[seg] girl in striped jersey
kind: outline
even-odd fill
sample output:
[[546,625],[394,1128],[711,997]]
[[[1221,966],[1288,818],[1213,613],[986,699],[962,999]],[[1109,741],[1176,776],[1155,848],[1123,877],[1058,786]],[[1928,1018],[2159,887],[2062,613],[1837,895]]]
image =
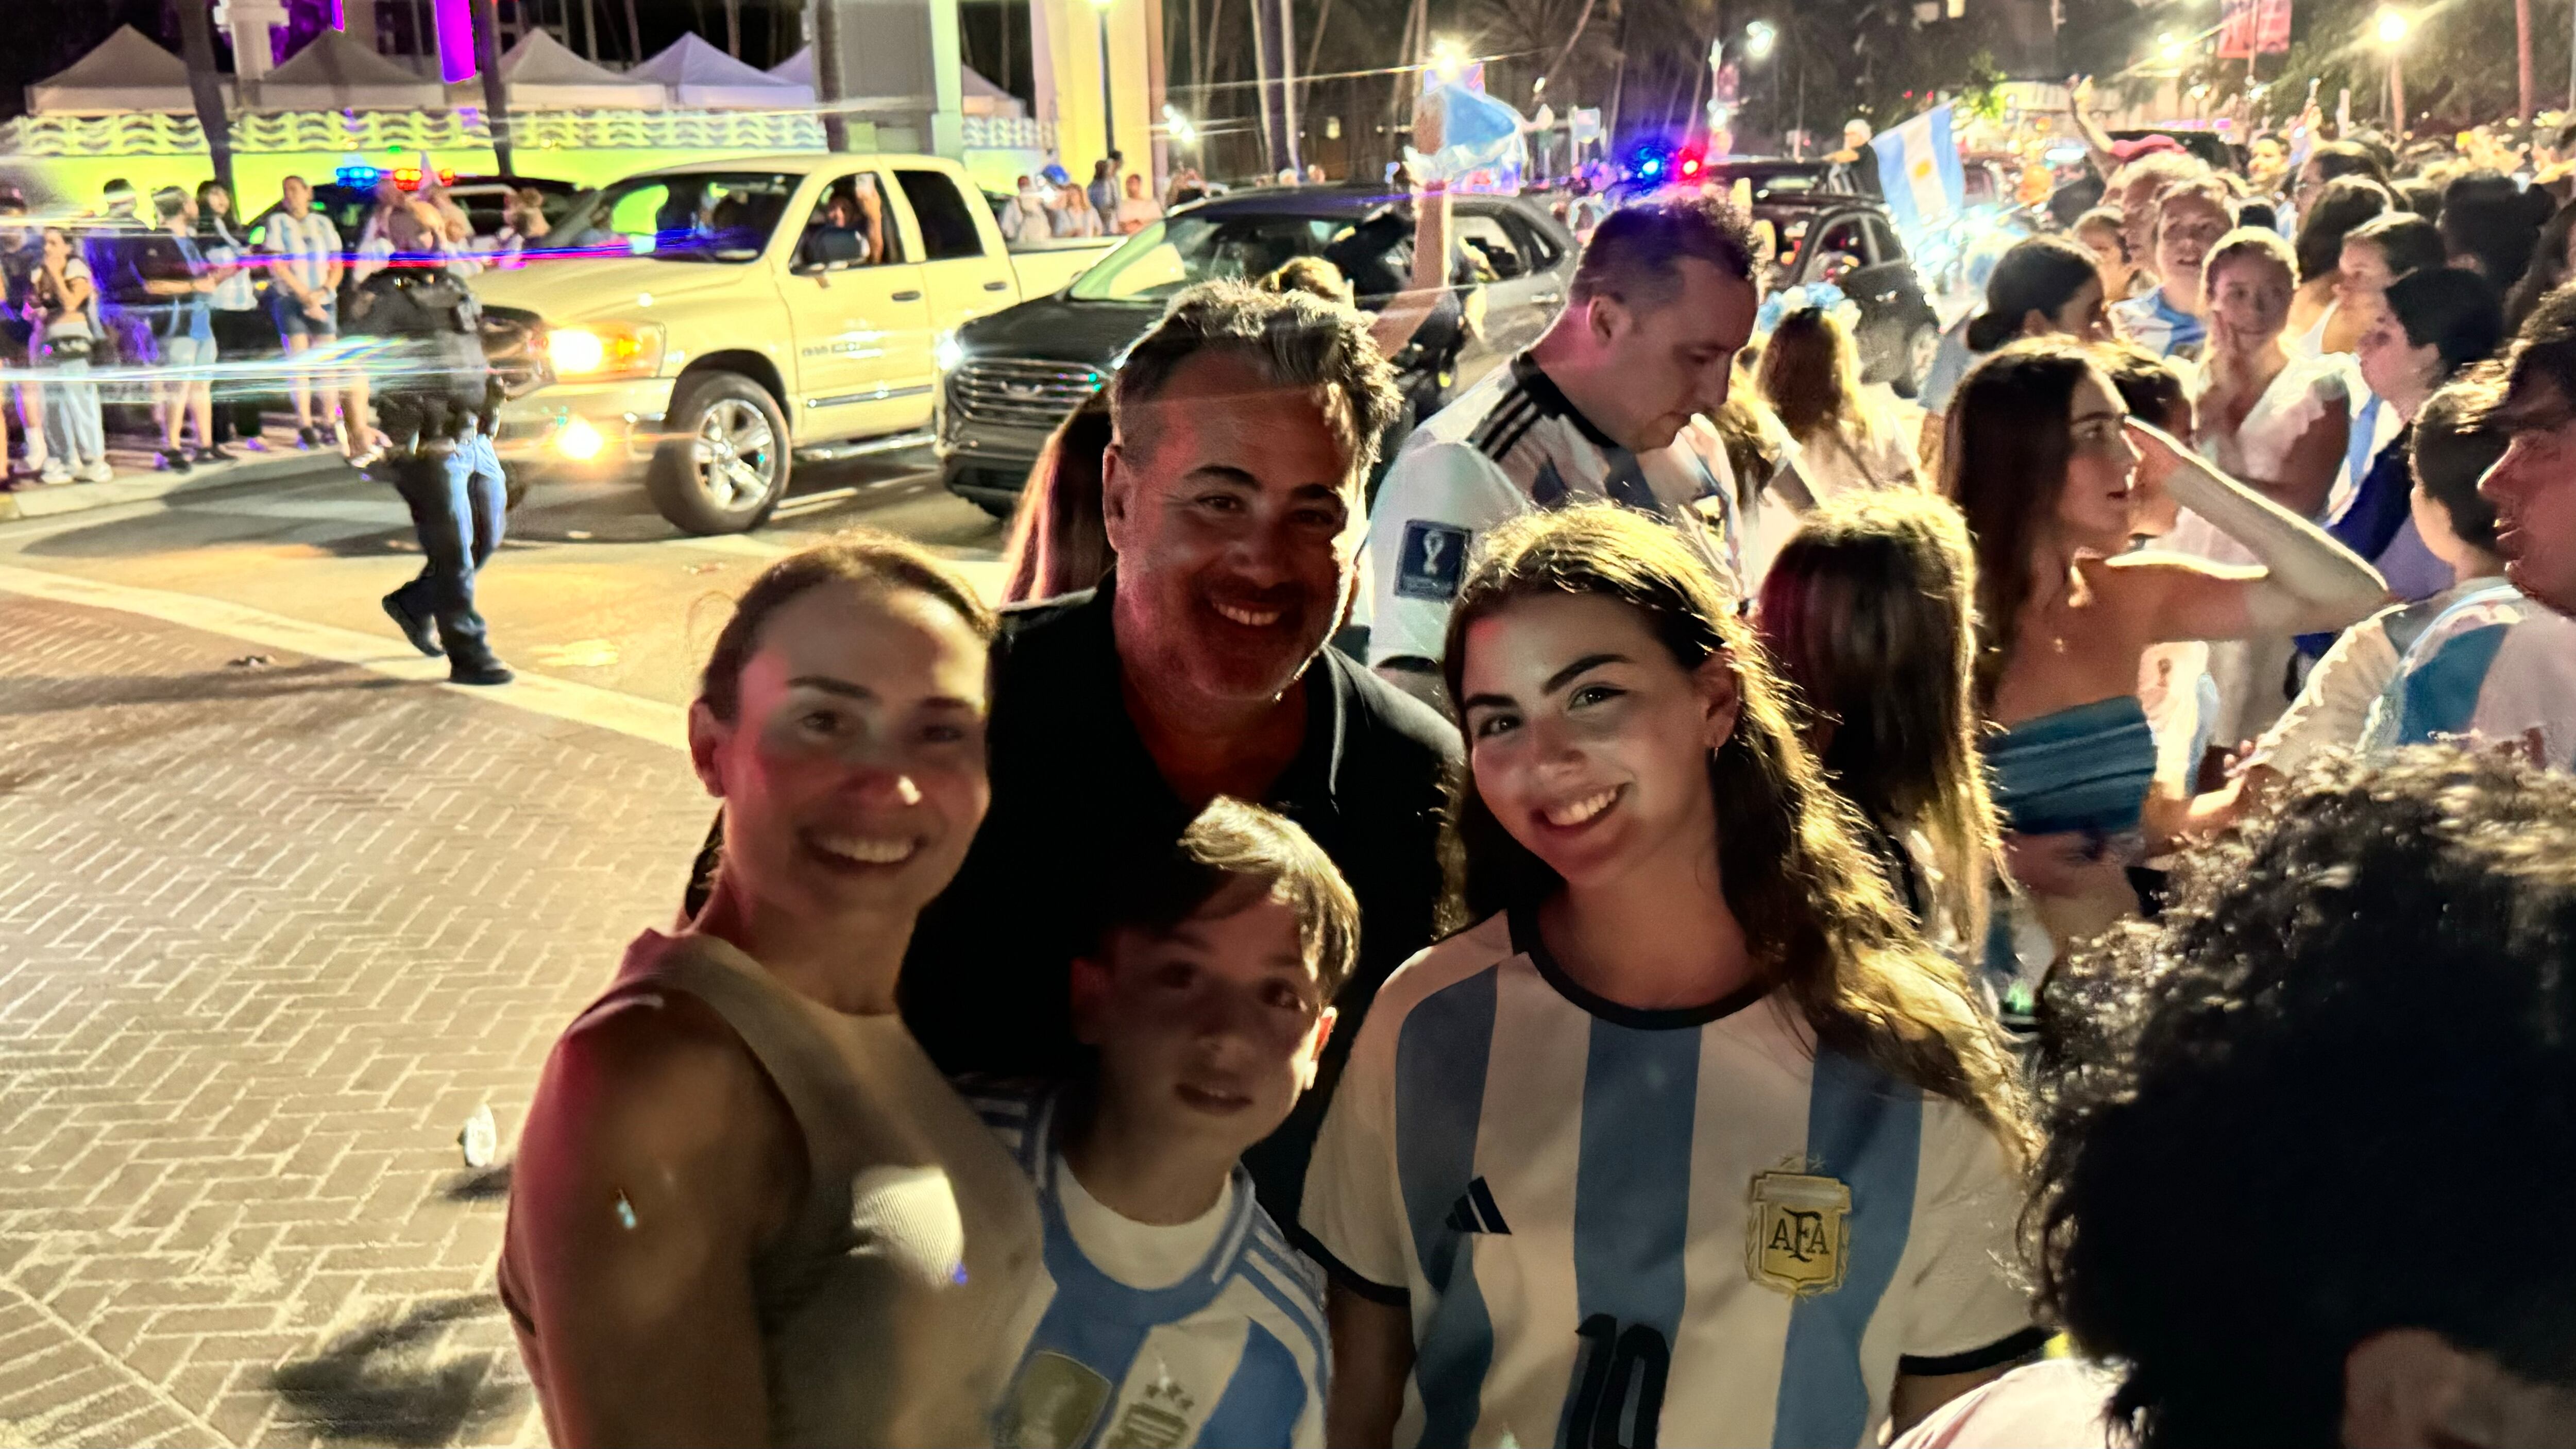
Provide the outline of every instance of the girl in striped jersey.
[[1672,533],[1640,515],[1593,506],[1521,519],[1499,531],[1460,592],[1443,657],[1470,744],[1472,779],[1455,812],[1456,918],[1481,921],[1404,965],[1381,991],[1345,1070],[1310,1171],[1302,1225],[1334,1274],[1335,1378],[1327,1437],[1336,1444],[1859,1445],[2002,1370],[2042,1341],[2005,1269],[2027,1128],[2005,1052],[1958,969],[1925,944],[1862,842],[1865,826],[1825,782],[1757,645],[1705,567]]

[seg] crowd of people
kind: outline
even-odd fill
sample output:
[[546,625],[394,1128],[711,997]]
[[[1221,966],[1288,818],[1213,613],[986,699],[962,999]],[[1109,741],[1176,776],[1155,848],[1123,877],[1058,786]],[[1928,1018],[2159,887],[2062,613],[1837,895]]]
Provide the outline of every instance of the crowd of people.
[[154,465],[178,473],[268,448],[261,410],[278,393],[294,409],[293,447],[337,450],[364,464],[382,449],[361,366],[334,360],[343,282],[360,280],[394,254],[388,230],[394,215],[417,213],[435,248],[453,252],[464,264],[543,240],[548,225],[539,193],[530,189],[508,198],[500,230],[478,236],[459,203],[433,178],[410,192],[384,177],[354,237],[316,207],[312,184],[290,174],[274,205],[248,216],[220,182],[160,189],[141,199],[127,181],[110,181],[95,212],[75,218],[32,218],[22,195],[0,192],[0,365],[17,406],[0,405],[0,457],[5,457],[11,411],[21,427],[21,467],[0,486],[106,481],[109,406],[124,402],[150,414]]
[[1115,151],[1096,162],[1089,184],[1077,184],[1063,166],[1051,163],[1035,176],[1024,174],[1017,178],[1014,194],[999,204],[996,215],[1007,243],[1028,246],[1054,239],[1133,235],[1160,219],[1168,208],[1199,199],[1205,191],[1194,170],[1175,169],[1161,199],[1154,196],[1145,174],[1124,170],[1124,154]]
[[2249,185],[2160,146],[2106,159],[2105,207],[2002,258],[1918,441],[1866,399],[1835,314],[1795,311],[1756,343],[1765,242],[1721,195],[1669,192],[1610,209],[1586,237],[1564,310],[1536,343],[1409,430],[1389,355],[1420,321],[1369,317],[1325,265],[1188,288],[1047,447],[1015,531],[1003,613],[927,552],[865,533],[779,560],[737,601],[689,714],[691,764],[721,810],[672,927],[645,931],[546,1063],[516,1163],[500,1286],[555,1441],[1153,1444],[2540,1444],[2576,1433],[2576,1254],[2555,1218],[2576,1180],[2576,288],[2545,290],[2507,327],[2544,218],[2476,174],[2448,179],[2426,245],[2365,145],[2286,158],[2273,226],[2245,225]]

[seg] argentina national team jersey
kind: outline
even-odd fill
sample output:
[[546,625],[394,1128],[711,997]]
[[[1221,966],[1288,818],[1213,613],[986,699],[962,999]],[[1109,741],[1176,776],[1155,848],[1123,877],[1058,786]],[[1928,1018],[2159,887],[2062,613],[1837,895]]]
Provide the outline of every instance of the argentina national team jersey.
[[2195,357],[2207,334],[2206,323],[2199,317],[2171,305],[2160,286],[2143,295],[2113,304],[2109,311],[2121,336],[2162,357]]
[[1722,441],[1706,419],[1694,419],[1670,445],[1641,456],[1613,442],[1580,413],[1526,352],[1496,370],[1413,431],[1390,468],[1371,507],[1366,555],[1366,617],[1371,665],[1395,658],[1440,659],[1451,602],[1464,581],[1468,554],[1483,536],[1511,518],[1585,499],[1604,499],[1664,517],[1694,544],[1735,598],[1750,592],[1734,477]]
[[959,1089],[1036,1183],[1044,1234],[1043,1266],[1036,1289],[1046,1306],[996,1416],[994,1442],[1002,1449],[1085,1449],[1089,1446],[1314,1449],[1322,1443],[1323,1390],[1328,1374],[1321,1273],[1289,1245],[1257,1202],[1248,1172],[1235,1170],[1230,1214],[1203,1264],[1171,1288],[1139,1289],[1110,1276],[1086,1257],[1068,1226],[1058,1175],[1064,1172],[1057,1121],[1061,1090],[975,1080]]
[[2044,1340],[2007,1272],[2018,1195],[2001,1146],[1964,1108],[1921,1094],[1842,1054],[1819,1050],[1783,998],[1754,991],[1698,1011],[1639,1011],[1595,998],[1554,966],[1531,923],[1500,916],[1418,955],[1388,981],[1362,1029],[1311,1164],[1301,1227],[1354,1292],[1409,1307],[1418,1355],[1395,1442],[1406,1445],[1843,1446],[1875,1443],[1897,1374],[1962,1374],[2024,1356]]
[[2446,609],[2410,647],[2365,728],[2365,745],[2375,749],[2436,742],[2460,743],[2480,748],[2509,745],[2535,764],[2561,770],[2576,769],[2576,622],[2500,583],[2465,596]]

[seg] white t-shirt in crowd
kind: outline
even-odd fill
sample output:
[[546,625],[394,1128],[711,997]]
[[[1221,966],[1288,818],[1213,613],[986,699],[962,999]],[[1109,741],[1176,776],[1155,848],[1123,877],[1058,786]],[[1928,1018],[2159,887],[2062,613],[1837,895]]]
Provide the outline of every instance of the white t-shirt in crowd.
[[2023,1366],[1942,1406],[1892,1443],[1889,1449],[2124,1449],[2131,1442],[2125,1431],[2114,1427],[2105,1416],[2119,1380],[2108,1370],[2087,1360],[2063,1357]]
[[[1601,1000],[1562,972],[1529,922],[1501,915],[1416,955],[1387,981],[1363,1025],[1313,1154],[1300,1226],[1353,1293],[1408,1308],[1416,1349],[1396,1444],[1875,1445],[1896,1377],[1974,1372],[2019,1358],[2045,1341],[2008,1269],[2019,1194],[2001,1142],[1964,1108],[1913,1089],[1817,1041],[1782,995],[1756,988],[1702,1008],[1648,1012]],[[1655,1429],[1621,1425],[1644,1405],[1660,1403]]]
[[1121,232],[1139,231],[1162,217],[1162,208],[1149,197],[1122,197],[1117,206],[1117,218]]

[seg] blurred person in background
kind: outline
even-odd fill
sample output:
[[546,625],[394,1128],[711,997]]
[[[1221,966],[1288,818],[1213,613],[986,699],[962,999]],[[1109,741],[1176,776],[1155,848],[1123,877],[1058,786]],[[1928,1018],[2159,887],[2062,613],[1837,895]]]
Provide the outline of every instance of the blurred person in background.
[[[2286,243],[2269,231],[2243,229],[2230,234],[2206,259],[2211,330],[2194,393],[2195,447],[2221,471],[2302,519],[2322,519],[2349,440],[2349,373],[2338,359],[2294,359],[2282,340],[2294,284],[2292,255]],[[2219,690],[2214,742],[2226,748],[2263,731],[2288,703],[2287,673],[2295,651],[2291,630],[2244,630],[2212,642],[2208,668]],[[2256,562],[2250,550],[2207,518],[2183,518],[2162,547],[2229,567]]]
[[2317,146],[2300,165],[2290,199],[2296,215],[2303,217],[2317,202],[2326,184],[2341,177],[2360,177],[2386,187],[2390,178],[2387,163],[2371,150],[2352,141],[2344,140]]
[[[273,337],[255,286],[259,269],[248,265],[251,253],[245,225],[236,215],[230,190],[212,180],[200,183],[196,190],[196,239],[209,264],[227,271],[208,299],[210,321],[220,357],[242,362],[270,353]],[[248,382],[212,386],[214,391],[235,394],[215,401],[215,444],[236,443],[263,452],[261,411]]]
[[2122,336],[2163,356],[2197,357],[2207,334],[2207,309],[2203,294],[2203,264],[2210,250],[2235,226],[2228,193],[2216,180],[2206,178],[2179,184],[2165,191],[2155,210],[2150,251],[2158,284],[2147,293],[2112,306],[2113,322]]
[[2525,192],[2510,178],[2491,171],[2476,171],[2457,177],[2444,186],[2439,224],[2452,266],[2479,273],[2502,297],[2513,289],[2526,271],[2551,208],[2547,194]]
[[1049,599],[1096,587],[1114,560],[1107,541],[1102,504],[1102,455],[1112,440],[1111,414],[1107,390],[1094,392],[1054,430],[1033,462],[1004,547],[1001,603],[1012,604]]
[[[157,233],[136,239],[125,251],[133,290],[148,298],[149,335],[154,346],[155,404],[160,409],[163,443],[158,459],[161,469],[185,473],[196,463],[231,460],[212,440],[211,368],[218,357],[207,299],[225,277],[207,263],[194,238],[195,202],[187,192],[172,186],[154,193],[154,207],[162,225]],[[193,449],[181,445],[182,431],[193,418],[197,441]]]
[[2517,330],[2537,307],[2541,299],[2576,274],[2576,201],[2560,205],[2542,228],[2523,277],[2514,284],[2507,298],[2505,313],[2508,327]]
[[2288,351],[2295,357],[2314,358],[2329,353],[2348,353],[2366,319],[2346,318],[2339,307],[2343,243],[2354,229],[2390,210],[2394,202],[2385,188],[2361,178],[2340,178],[2321,189],[2316,204],[2302,215],[2293,248],[2298,279],[2286,326]]
[[1986,938],[1989,884],[2001,877],[2000,830],[1976,742],[1981,731],[1973,682],[1975,563],[1966,527],[1951,503],[1925,493],[1850,496],[1823,503],[1801,522],[1764,577],[1755,618],[1757,632],[1791,694],[1797,725],[1833,788],[1855,807],[1867,829],[1863,841],[1927,938],[1973,968]]
[[2117,295],[2101,267],[2098,252],[2059,236],[2037,236],[2017,241],[1996,263],[1984,286],[1985,309],[1962,317],[1945,334],[1917,398],[1926,413],[1917,455],[1937,473],[1945,419],[1960,381],[1976,359],[2019,337],[2063,335],[2088,343],[2106,340],[2113,334],[2105,301]]
[[504,209],[503,226],[494,239],[497,251],[516,252],[543,243],[551,234],[552,226],[545,213],[543,193],[532,187],[522,187],[513,192]]
[[2140,268],[2130,252],[2119,211],[2109,207],[2099,207],[2082,214],[2072,228],[2075,238],[2093,253],[2102,283],[2106,307],[2111,302],[2129,299]]
[[[267,217],[261,247],[270,257],[270,310],[289,364],[289,387],[296,414],[298,446],[308,448],[331,445],[334,435],[331,420],[334,389],[320,382],[312,368],[296,365],[296,358],[316,347],[327,348],[338,337],[338,290],[346,268],[342,254],[343,240],[329,217],[312,209],[312,188],[302,176],[290,175],[283,179],[281,207]],[[353,444],[361,436],[367,412],[362,371],[348,384],[348,435]]]
[[1106,225],[1116,217],[1119,197],[1119,173],[1123,163],[1123,155],[1113,149],[1108,156],[1096,162],[1093,176],[1085,192],[1092,209]]
[[43,428],[48,456],[42,476],[45,482],[107,482],[112,476],[106,453],[99,387],[85,379],[104,333],[97,318],[97,292],[86,262],[63,229],[50,227],[43,230],[39,267],[30,287],[29,314],[34,324],[33,368],[45,376]]
[[1133,235],[1162,217],[1162,209],[1150,196],[1144,175],[1131,173],[1126,176],[1123,196],[1118,200],[1116,208],[1117,230],[1120,235]]
[[[32,300],[33,283],[42,261],[42,238],[39,229],[26,223],[27,206],[22,196],[14,191],[0,192],[0,373],[14,373],[29,364],[42,328]],[[48,482],[66,481],[53,476],[43,429],[41,387],[32,376],[19,377],[12,386],[0,385],[0,488],[8,487],[11,393],[15,394],[16,411],[25,440],[24,470]]]
[[2454,604],[2474,592],[2493,587],[2503,575],[2494,507],[2479,495],[2479,483],[2506,451],[2504,434],[2482,425],[2479,417],[2495,403],[2496,383],[2486,380],[2463,380],[2444,388],[2413,413],[2406,437],[2412,476],[2407,494],[2414,530],[2456,581],[2432,596],[2392,606],[2335,636],[2290,706],[2238,765],[2234,780],[2192,802],[2185,831],[2204,836],[2237,820],[2330,753],[2364,745],[2369,718],[2415,642]]
[[[2409,429],[2429,399],[2450,380],[2493,355],[2507,335],[2493,288],[2481,277],[2459,269],[2431,268],[2402,277],[2387,287],[2378,317],[2362,339],[2358,360],[2364,381],[2400,422],[2399,433],[2376,457],[2339,516],[2329,525],[2329,533],[2379,568],[2397,600],[2411,601],[2428,597],[2452,583],[2450,571],[2412,528]],[[2322,653],[2330,638],[2302,641],[2311,658]]]
[[1756,390],[1798,445],[1791,492],[1805,495],[1789,501],[1801,511],[1847,493],[1921,486],[1912,448],[1862,389],[1857,350],[1849,332],[1825,309],[1808,306],[1783,316],[1765,345],[1755,372]]
[[1097,237],[1104,234],[1102,219],[1090,202],[1084,189],[1068,182],[1058,188],[1049,212],[1053,236],[1057,238],[1078,238]]

